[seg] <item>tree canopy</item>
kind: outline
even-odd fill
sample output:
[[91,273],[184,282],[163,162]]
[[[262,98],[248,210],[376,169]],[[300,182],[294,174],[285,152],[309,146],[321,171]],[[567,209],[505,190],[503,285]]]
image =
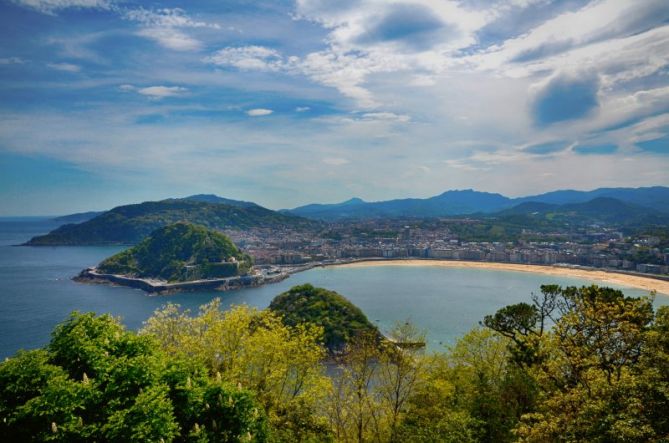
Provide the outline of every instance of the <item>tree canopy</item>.
[[[482,320],[485,327],[475,328],[443,351],[428,353],[417,347],[400,347],[390,341],[380,340],[376,328],[348,335],[338,352],[329,354],[323,344],[328,314],[341,321],[340,305],[350,303],[334,292],[303,284],[277,297],[281,309],[260,310],[241,305],[223,311],[217,299],[193,313],[171,303],[156,311],[139,333],[126,331],[117,319],[104,315],[74,313],[55,329],[51,342],[43,349],[24,351],[0,364],[0,434],[5,441],[23,441],[306,442],[560,442],[669,442],[669,307],[653,308],[652,297],[629,297],[611,288],[542,286],[531,302],[508,306]],[[412,325],[401,321],[389,334],[407,343],[422,341],[422,334]]]
[[22,352],[0,365],[0,433],[5,441],[153,441],[210,442],[267,441],[267,423],[264,411],[251,391],[208,377],[205,367],[195,361],[168,357],[149,335],[140,336],[125,330],[118,320],[106,315],[72,313],[71,317],[55,329],[51,343],[44,349]]
[[331,351],[341,349],[355,337],[366,334],[381,337],[377,327],[370,322],[362,311],[343,296],[334,291],[315,287],[309,284],[304,285],[296,286],[274,298],[269,307],[270,310],[281,316],[285,324],[292,326],[305,323],[321,326],[324,332],[324,344]]
[[135,246],[106,259],[98,265],[98,270],[102,272],[136,277],[153,278],[171,281],[184,281],[211,278],[227,277],[246,273],[252,267],[252,258],[239,250],[229,238],[223,234],[201,226],[180,222],[157,229],[148,237]]

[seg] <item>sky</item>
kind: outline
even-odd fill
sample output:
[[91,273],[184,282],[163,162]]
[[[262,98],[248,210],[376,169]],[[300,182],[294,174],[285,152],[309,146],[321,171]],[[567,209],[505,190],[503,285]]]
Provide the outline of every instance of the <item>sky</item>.
[[335,0],[218,0],[141,2],[117,0],[0,0],[0,215],[42,215],[106,209],[123,204],[203,193],[253,201],[274,209],[360,197],[368,201],[436,195],[450,189],[473,189],[513,196],[529,195],[559,189],[593,189],[599,187],[669,185],[669,3],[665,0]]

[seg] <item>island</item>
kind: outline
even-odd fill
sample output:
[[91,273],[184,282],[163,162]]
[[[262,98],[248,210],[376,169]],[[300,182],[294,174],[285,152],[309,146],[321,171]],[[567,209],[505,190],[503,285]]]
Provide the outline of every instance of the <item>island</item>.
[[310,283],[292,287],[292,288],[274,298],[269,307],[270,310],[280,315],[287,326],[293,327],[301,323],[309,323],[323,327],[324,333],[323,342],[330,353],[341,350],[357,336],[370,335],[382,339],[382,335],[376,326],[370,322],[362,310],[337,292],[312,286]]
[[260,285],[285,279],[289,274],[265,269],[254,269],[252,258],[237,247],[226,235],[208,228],[185,222],[178,222],[158,229],[138,244],[104,260],[96,267],[84,269],[74,280],[81,282],[104,283],[134,287],[153,293],[162,293],[193,290],[227,290]]

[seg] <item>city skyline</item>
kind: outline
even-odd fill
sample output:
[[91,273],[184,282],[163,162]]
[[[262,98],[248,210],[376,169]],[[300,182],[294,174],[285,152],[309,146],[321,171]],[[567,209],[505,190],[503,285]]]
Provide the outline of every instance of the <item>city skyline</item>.
[[339,202],[355,196],[369,201],[432,196],[451,189],[473,189],[515,197],[562,189],[588,190],[601,187],[669,185],[669,9],[664,1],[577,1],[513,0],[492,2],[408,0],[398,1],[353,0],[334,3],[323,1],[243,2],[152,3],[106,0],[16,0],[0,2],[0,211],[0,215],[42,215],[106,209],[128,203],[205,193],[254,202],[273,209],[290,208],[313,202]]

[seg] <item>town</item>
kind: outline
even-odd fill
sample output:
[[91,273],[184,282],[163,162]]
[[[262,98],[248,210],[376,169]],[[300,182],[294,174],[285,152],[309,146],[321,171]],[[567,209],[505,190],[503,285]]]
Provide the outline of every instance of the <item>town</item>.
[[627,234],[615,227],[593,225],[548,232],[522,228],[515,233],[499,233],[499,227],[494,225],[486,233],[472,234],[485,222],[472,218],[442,219],[385,219],[339,222],[330,224],[321,230],[297,230],[285,229],[278,232],[274,229],[228,230],[224,232],[254,258],[257,265],[301,266],[313,264],[368,259],[390,259],[413,258],[478,261],[523,264],[576,266],[664,276],[669,276],[669,247],[665,237],[651,233]]

